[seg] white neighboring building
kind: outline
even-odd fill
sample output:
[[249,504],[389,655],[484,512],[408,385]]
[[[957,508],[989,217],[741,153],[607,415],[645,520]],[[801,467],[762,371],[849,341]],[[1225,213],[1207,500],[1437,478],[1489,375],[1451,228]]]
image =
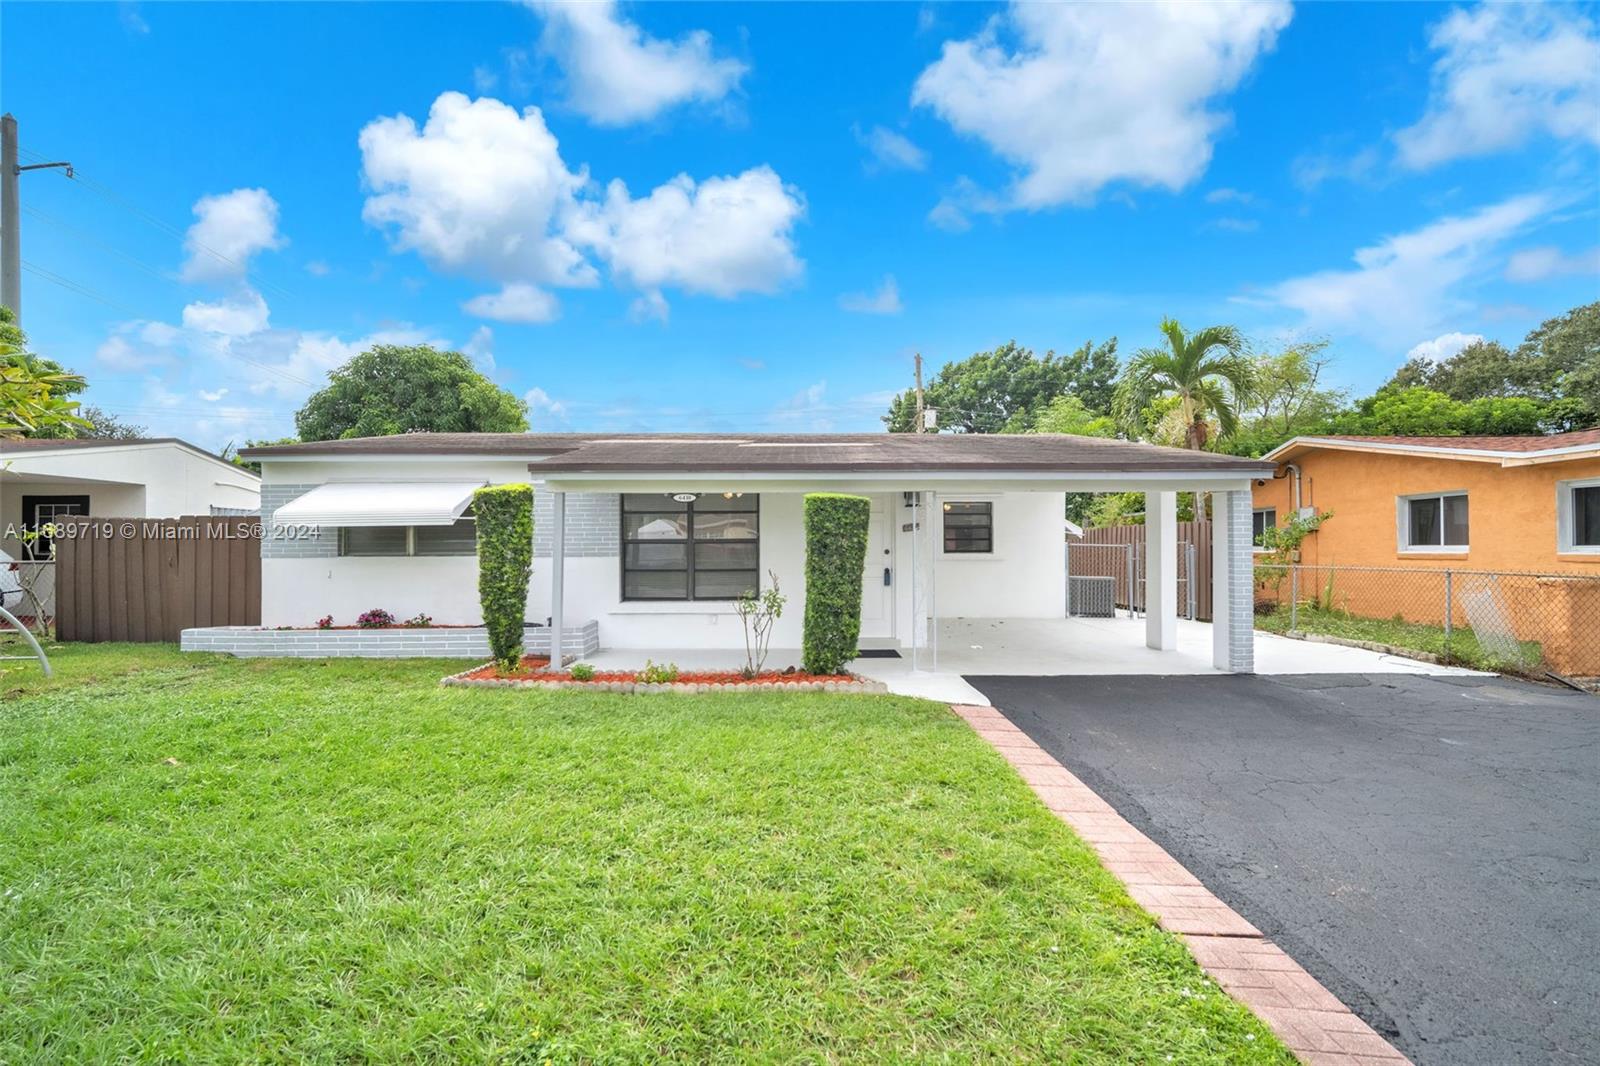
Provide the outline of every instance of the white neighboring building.
[[[178,516],[253,513],[260,506],[260,478],[253,473],[175,437],[126,440],[77,439],[65,440],[28,439],[0,441],[0,548],[17,560],[32,560],[47,553],[36,544],[23,545],[17,534],[63,516],[86,515],[97,518],[173,518]],[[38,587],[46,593],[52,584],[46,577]]]
[[1154,649],[1174,648],[1177,612],[1176,491],[1216,492],[1218,603],[1227,603],[1226,624],[1214,626],[1218,669],[1251,670],[1250,481],[1272,472],[1259,461],[1098,438],[958,435],[421,434],[263,447],[243,453],[263,465],[262,626],[310,627],[325,614],[346,626],[367,609],[383,608],[401,619],[424,612],[440,625],[480,624],[471,493],[484,484],[531,482],[535,487],[534,569],[526,620],[563,631],[596,622],[602,649],[736,649],[744,639],[733,598],[775,574],[789,603],[771,641],[774,648],[800,647],[805,602],[803,500],[810,491],[866,495],[873,507],[863,585],[862,647],[926,647],[931,619],[1061,619],[1066,613],[1063,492],[1144,491],[1151,498],[1147,643]]

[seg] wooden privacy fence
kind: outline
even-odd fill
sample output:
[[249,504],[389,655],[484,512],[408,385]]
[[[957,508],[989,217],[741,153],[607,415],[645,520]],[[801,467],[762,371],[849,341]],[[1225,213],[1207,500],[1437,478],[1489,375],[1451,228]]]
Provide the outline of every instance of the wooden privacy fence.
[[[1125,525],[1086,529],[1082,538],[1068,537],[1068,564],[1071,577],[1108,577],[1114,580],[1116,606],[1144,608],[1145,525]],[[1210,521],[1187,521],[1177,523],[1178,540],[1179,612],[1187,615],[1192,590],[1195,618],[1208,621],[1212,616],[1212,542]],[[1131,590],[1129,584],[1129,556],[1133,559]]]
[[86,642],[178,642],[181,629],[215,625],[259,625],[261,586],[260,551],[261,523],[258,517],[186,516],[174,519],[71,519],[59,524],[56,536],[56,639]]

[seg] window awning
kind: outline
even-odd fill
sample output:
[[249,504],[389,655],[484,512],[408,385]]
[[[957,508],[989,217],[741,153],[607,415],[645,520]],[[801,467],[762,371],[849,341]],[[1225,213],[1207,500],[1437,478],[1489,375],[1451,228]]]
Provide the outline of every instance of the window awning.
[[483,486],[484,482],[341,482],[321,485],[278,509],[271,520],[278,525],[295,524],[356,527],[383,526],[444,526],[456,522],[471,504],[474,491]]

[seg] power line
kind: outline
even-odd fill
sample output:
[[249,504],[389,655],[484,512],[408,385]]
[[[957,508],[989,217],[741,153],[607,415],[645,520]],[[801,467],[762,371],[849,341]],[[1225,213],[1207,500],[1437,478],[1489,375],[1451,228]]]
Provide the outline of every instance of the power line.
[[[106,305],[136,319],[144,318],[141,313],[77,282],[23,259],[24,269],[40,278],[73,292]],[[216,353],[249,365],[272,376],[313,389],[318,388],[316,384],[276,367],[255,360],[236,352],[207,335],[190,330],[190,334],[203,345]]]
[[[296,294],[278,283],[266,280],[250,268],[247,262],[242,263],[197,240],[192,240],[187,230],[176,227],[123,196],[113,188],[85,175],[80,168],[75,167],[70,180],[95,193],[111,203],[183,243],[207,254],[236,270],[262,288],[281,296],[296,298]],[[35,161],[48,158],[35,151],[19,146],[18,153]]]

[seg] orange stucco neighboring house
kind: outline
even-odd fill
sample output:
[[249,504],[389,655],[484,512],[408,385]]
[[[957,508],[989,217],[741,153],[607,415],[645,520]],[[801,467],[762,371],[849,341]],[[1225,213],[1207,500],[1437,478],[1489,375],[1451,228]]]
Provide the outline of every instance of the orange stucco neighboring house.
[[[1456,626],[1474,622],[1461,596],[1453,601],[1414,576],[1417,569],[1452,571],[1458,590],[1476,589],[1492,598],[1519,640],[1538,642],[1545,661],[1558,671],[1586,676],[1600,674],[1600,428],[1540,437],[1299,437],[1265,455],[1278,466],[1276,477],[1258,481],[1253,493],[1256,529],[1281,524],[1299,508],[1333,515],[1301,544],[1299,563],[1310,568],[1298,588],[1324,587],[1337,607],[1353,614],[1440,625],[1446,604]],[[1496,577],[1505,572],[1527,572],[1546,576]]]
[[1279,524],[1299,507],[1335,515],[1302,545],[1301,561],[1307,565],[1460,567],[1474,569],[1600,574],[1600,432],[1600,428],[1540,437],[1296,437],[1263,457],[1278,464],[1278,477],[1258,482],[1253,494],[1257,525]]

